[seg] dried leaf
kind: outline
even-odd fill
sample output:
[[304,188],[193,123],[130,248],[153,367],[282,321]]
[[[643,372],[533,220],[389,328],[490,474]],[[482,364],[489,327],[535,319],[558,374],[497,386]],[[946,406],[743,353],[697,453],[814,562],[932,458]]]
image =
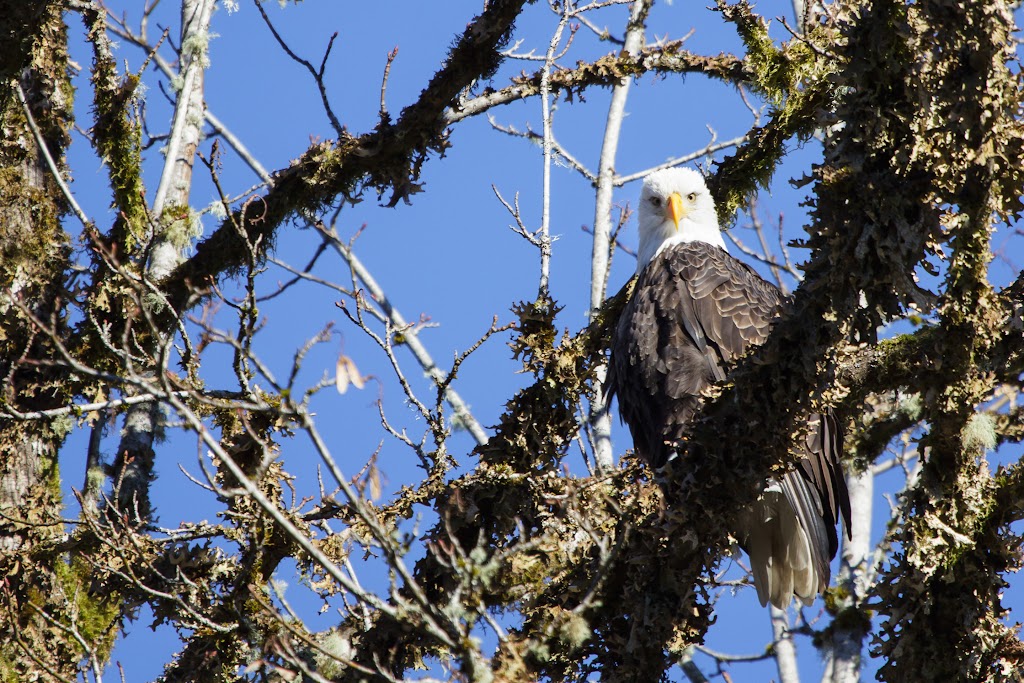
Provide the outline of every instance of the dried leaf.
[[369,485],[371,500],[376,501],[382,496],[382,490],[380,473],[376,466],[371,464],[367,477]]
[[339,393],[343,395],[347,391],[349,383],[357,389],[363,389],[365,385],[365,379],[358,370],[353,361],[347,355],[340,355],[336,365],[336,388]]

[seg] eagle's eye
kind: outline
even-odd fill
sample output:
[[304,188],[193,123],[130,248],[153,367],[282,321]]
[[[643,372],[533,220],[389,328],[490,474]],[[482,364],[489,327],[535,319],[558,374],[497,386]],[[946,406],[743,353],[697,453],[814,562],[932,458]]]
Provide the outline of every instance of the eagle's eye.
[[655,196],[651,196],[649,199],[652,205],[656,206],[656,207],[661,205],[662,201],[659,197]]
[[695,202],[697,197],[697,193],[693,192],[692,192],[687,195],[687,200],[691,202]]

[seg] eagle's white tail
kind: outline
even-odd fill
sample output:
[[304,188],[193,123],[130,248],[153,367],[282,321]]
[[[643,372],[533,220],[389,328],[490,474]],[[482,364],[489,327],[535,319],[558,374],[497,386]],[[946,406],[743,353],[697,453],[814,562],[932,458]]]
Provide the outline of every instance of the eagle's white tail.
[[817,593],[827,585],[828,578],[819,575],[807,530],[803,528],[787,496],[777,482],[770,482],[769,486],[742,518],[739,533],[741,544],[749,555],[756,590],[762,607],[769,602],[781,609],[786,609],[795,595],[805,604],[810,605]]

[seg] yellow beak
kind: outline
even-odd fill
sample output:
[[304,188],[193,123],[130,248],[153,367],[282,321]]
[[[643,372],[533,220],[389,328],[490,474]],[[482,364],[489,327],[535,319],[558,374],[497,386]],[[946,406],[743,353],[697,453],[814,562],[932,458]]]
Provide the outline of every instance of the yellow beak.
[[666,209],[667,217],[672,220],[677,230],[679,227],[679,221],[686,216],[687,211],[684,205],[683,200],[679,193],[672,193],[668,199]]

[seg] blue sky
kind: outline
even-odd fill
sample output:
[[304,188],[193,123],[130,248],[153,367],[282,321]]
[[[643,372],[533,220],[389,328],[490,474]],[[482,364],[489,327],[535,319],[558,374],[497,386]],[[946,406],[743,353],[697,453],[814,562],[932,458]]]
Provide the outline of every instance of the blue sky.
[[[492,184],[508,199],[518,193],[525,221],[536,228],[541,206],[541,156],[537,145],[495,131],[484,116],[458,123],[445,159],[431,158],[423,172],[424,192],[393,208],[383,208],[372,194],[341,212],[337,229],[347,239],[362,230],[355,250],[407,319],[430,318],[421,338],[442,368],[488,329],[493,315],[508,323],[512,303],[536,297],[538,265],[537,251],[509,229],[511,219],[493,195]],[[328,91],[337,117],[353,134],[368,131],[376,124],[381,80],[389,50],[400,49],[390,71],[386,105],[394,116],[414,100],[481,3],[461,0],[431,3],[390,0],[372,3],[307,0],[296,5],[264,5],[279,32],[300,55],[318,65],[333,32],[338,34],[327,70]],[[417,437],[425,427],[410,409],[379,350],[336,309],[337,294],[309,283],[260,306],[268,325],[257,341],[256,351],[275,373],[286,374],[294,351],[330,322],[337,323],[330,341],[315,348],[303,363],[302,380],[309,385],[332,373],[339,352],[375,379],[363,391],[323,392],[315,403],[324,435],[349,477],[378,449],[387,492],[420,478],[412,452],[380,431],[376,401],[381,396],[388,418]],[[269,170],[284,168],[314,140],[334,136],[309,73],[282,53],[251,3],[243,1],[233,14],[221,8],[214,14],[206,90],[208,106]],[[744,134],[753,119],[735,89],[698,76],[638,79],[631,93],[616,168],[625,175],[703,147],[710,140],[709,125],[721,140]],[[559,325],[573,332],[586,325],[590,271],[590,237],[580,228],[594,224],[594,195],[589,183],[571,169],[556,166],[552,179],[552,295],[564,306]],[[196,475],[202,450],[187,436],[175,435],[158,448],[156,506],[162,526],[215,518],[217,502],[185,479],[178,466]],[[483,425],[495,424],[512,393],[527,381],[499,335],[481,347],[463,366],[456,386]],[[704,54],[741,50],[737,37],[702,2],[658,3],[650,15],[648,38],[678,38],[695,29],[686,47]],[[770,640],[769,620],[750,589],[722,598],[707,643],[714,650],[736,653],[760,652]],[[592,170],[596,168],[609,97],[608,90],[592,90],[583,101],[558,102],[553,126],[558,140]],[[792,142],[788,157],[759,203],[769,224],[783,216],[787,240],[800,236],[803,192],[787,182],[804,174],[821,157],[818,144]],[[129,681],[154,679],[180,643],[165,626],[151,633],[146,616],[128,626],[128,634],[115,653]],[[79,134],[68,155],[75,177],[72,188],[87,214],[102,227],[112,221],[104,168]],[[543,53],[554,22],[545,2],[528,6],[516,28],[521,50]],[[301,496],[316,493],[317,462],[306,442],[285,443],[282,458]],[[151,134],[165,133],[170,119],[166,79],[151,68],[144,74],[146,110]],[[280,231],[274,256],[297,267],[306,263],[319,241],[309,229],[291,225]],[[87,69],[91,59],[78,21],[71,21],[75,58],[82,67],[76,111],[81,127],[91,120]],[[536,99],[490,111],[499,125],[540,130],[540,102]],[[243,192],[259,180],[224,144],[221,182],[230,194]],[[320,614],[285,568],[280,572],[294,605],[308,615],[312,628],[328,628],[337,613]],[[62,453],[66,486],[79,486],[87,431],[78,432]],[[583,29],[564,63],[568,65],[617,50]],[[210,387],[233,387],[228,353],[211,348],[204,371]],[[152,40],[166,25],[177,44],[177,8],[165,0],[149,23]],[[205,207],[216,199],[211,184],[197,163],[192,206]],[[633,273],[633,258],[619,252],[608,284],[613,294]],[[807,640],[799,641],[802,672],[808,681],[821,676],[817,655]],[[348,271],[336,257],[324,257],[315,273],[345,285]],[[463,467],[472,467],[472,439],[457,433],[448,445]],[[147,187],[152,195],[162,163],[158,142],[146,154]],[[430,385],[408,355],[400,356],[419,395],[433,397]],[[593,18],[620,35],[627,9],[614,6]],[[109,2],[112,11],[137,26],[142,2]],[[493,81],[498,88],[519,70],[535,71],[535,62],[508,61]],[[733,666],[740,680],[774,676],[771,664]],[[117,55],[135,71],[143,62],[144,52],[121,41]],[[764,16],[792,15],[789,1],[775,0],[756,7]],[[265,294],[290,276],[271,264],[261,282]],[[617,204],[634,203],[639,187],[636,183],[616,191]],[[628,434],[616,424],[615,455],[629,447]],[[220,309],[218,324],[231,329],[231,311]],[[741,217],[735,234],[754,244]],[[103,442],[109,455],[117,444],[116,429]],[[1004,283],[1012,270],[999,264],[996,279]],[[635,246],[635,226],[630,225],[622,241]],[[1011,241],[1009,258],[1019,266],[1023,259]],[[207,235],[218,225],[211,215],[203,219]],[[775,21],[772,34],[782,40],[786,34]],[[160,54],[174,61],[166,45]],[[880,534],[886,519],[875,519]],[[570,467],[582,473],[578,458]]]

